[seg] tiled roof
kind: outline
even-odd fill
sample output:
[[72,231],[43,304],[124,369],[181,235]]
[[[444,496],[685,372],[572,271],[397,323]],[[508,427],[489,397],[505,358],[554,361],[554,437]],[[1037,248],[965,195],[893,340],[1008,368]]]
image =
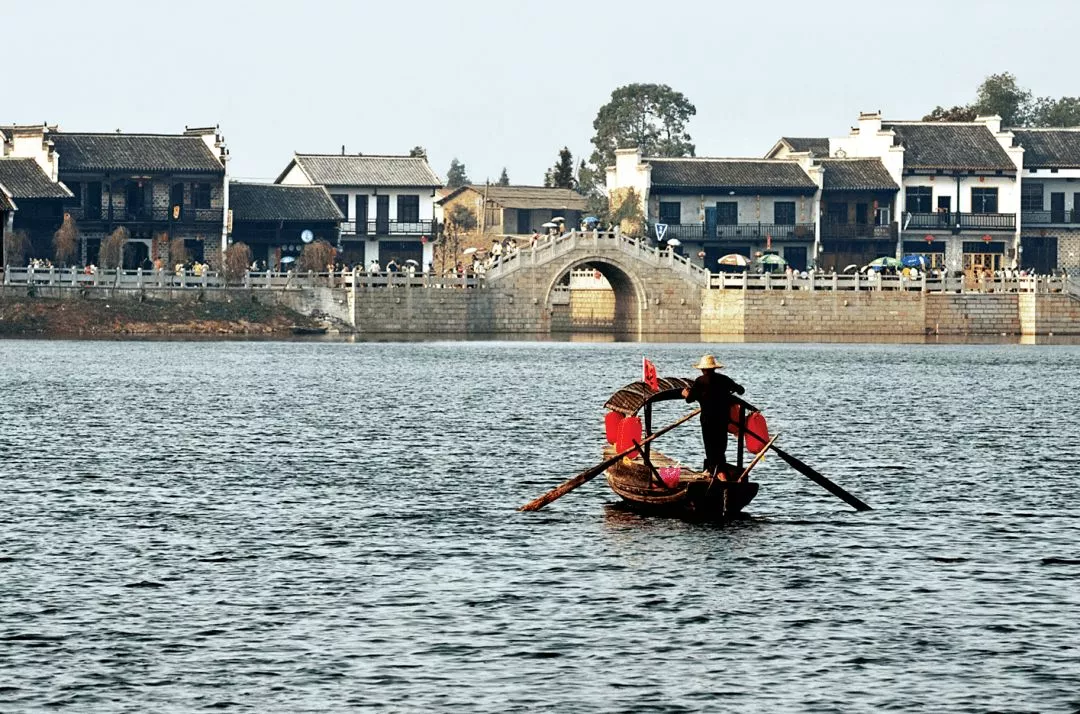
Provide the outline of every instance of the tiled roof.
[[1080,168],[1080,129],[1014,129],[1014,145],[1022,146],[1025,150],[1023,158],[1024,168]]
[[0,211],[9,211],[14,210],[17,208],[6,189],[0,183]]
[[4,186],[14,199],[51,199],[72,198],[72,193],[61,183],[51,181],[35,160],[31,158],[3,157],[0,161],[0,183]]
[[309,154],[297,154],[276,181],[280,182],[294,165],[298,165],[314,184],[329,186],[420,187],[440,188],[443,182],[432,170],[425,158],[404,156],[325,155]]
[[1016,170],[1015,165],[987,127],[983,124],[932,122],[927,123],[883,122],[882,129],[892,129],[896,135],[896,143],[905,146],[904,161],[905,168],[925,169],[970,170]]
[[587,209],[587,198],[571,189],[523,186],[471,185],[461,187],[441,198],[439,203],[447,202],[467,190],[474,191],[481,196],[486,196],[488,201],[505,208],[568,210],[583,211]]
[[231,182],[229,199],[234,221],[277,221],[338,222],[344,219],[339,209],[323,186],[306,186]]
[[680,188],[761,190],[792,189],[809,193],[816,192],[816,184],[797,163],[792,161],[755,159],[648,158],[643,160],[652,165],[651,181],[653,188]]
[[782,137],[781,141],[786,142],[794,152],[811,152],[814,156],[825,157],[829,156],[829,139],[826,137]]
[[878,158],[853,158],[851,159],[822,159],[818,161],[824,169],[823,191],[898,191],[899,187]]
[[60,156],[60,171],[66,173],[75,172],[129,171],[224,174],[224,167],[206,143],[199,136],[126,134],[120,133],[101,134],[61,133],[48,134]]

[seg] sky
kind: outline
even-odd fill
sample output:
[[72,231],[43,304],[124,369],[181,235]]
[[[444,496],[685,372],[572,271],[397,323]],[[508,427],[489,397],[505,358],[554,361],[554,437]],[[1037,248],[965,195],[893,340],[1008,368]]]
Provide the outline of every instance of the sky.
[[452,157],[462,160],[472,181],[496,180],[505,165],[513,184],[538,184],[565,144],[578,159],[591,153],[592,121],[615,87],[636,82],[664,83],[685,94],[698,110],[688,126],[700,156],[762,156],[780,136],[844,136],[860,111],[882,110],[887,118],[919,118],[935,106],[969,102],[985,75],[1009,70],[1037,95],[1080,95],[1074,58],[1080,4],[1072,0],[1030,0],[1025,4],[993,0],[905,0],[890,3],[814,1],[599,2],[556,0],[457,0],[453,2],[314,0],[283,2],[112,0],[108,2],[0,0],[0,34],[8,60],[0,87],[0,123],[57,123],[66,130],[172,133],[189,126],[219,125],[230,150],[232,177],[272,181],[295,152],[406,154],[414,145],[426,146],[433,169],[444,177]]

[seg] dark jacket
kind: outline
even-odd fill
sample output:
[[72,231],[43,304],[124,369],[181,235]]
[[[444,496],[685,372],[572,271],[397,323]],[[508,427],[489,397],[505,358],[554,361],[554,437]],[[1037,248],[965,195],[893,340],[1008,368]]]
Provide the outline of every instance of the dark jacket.
[[715,372],[705,372],[695,380],[686,398],[687,402],[698,402],[702,408],[701,419],[702,423],[716,421],[720,422],[726,427],[732,402],[732,394],[743,394],[745,389],[725,375]]

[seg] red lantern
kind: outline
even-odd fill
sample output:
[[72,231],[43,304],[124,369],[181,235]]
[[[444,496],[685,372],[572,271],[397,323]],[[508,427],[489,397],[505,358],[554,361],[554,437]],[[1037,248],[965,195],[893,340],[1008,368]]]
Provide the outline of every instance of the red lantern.
[[425,236],[421,236],[421,242],[422,244],[426,244],[428,241],[427,237]]
[[985,234],[982,238],[985,244],[991,242],[992,238],[989,234]]
[[925,240],[928,244],[933,242],[934,238],[934,236],[928,234],[925,236]]
[[[635,416],[630,416],[622,420],[619,429],[618,441],[616,445],[617,452],[622,452],[633,447],[635,441],[640,442],[642,434],[642,423],[640,418]],[[636,450],[627,455],[631,459],[636,458],[640,453]]]
[[619,432],[619,428],[624,418],[624,416],[618,412],[610,411],[605,416],[605,433],[608,443],[615,445]]

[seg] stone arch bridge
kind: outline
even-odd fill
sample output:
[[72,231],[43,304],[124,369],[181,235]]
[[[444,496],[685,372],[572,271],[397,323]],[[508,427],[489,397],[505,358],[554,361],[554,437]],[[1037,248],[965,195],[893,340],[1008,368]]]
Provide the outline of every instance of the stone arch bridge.
[[608,281],[614,294],[615,308],[611,331],[618,334],[635,335],[674,333],[686,334],[700,332],[703,295],[709,284],[708,272],[671,251],[661,250],[617,232],[573,232],[566,236],[548,239],[506,257],[486,274],[487,290],[494,300],[493,315],[497,328],[501,330],[547,332],[573,328],[567,319],[559,319],[569,315],[570,292],[560,284],[573,268],[586,265],[600,272]]

